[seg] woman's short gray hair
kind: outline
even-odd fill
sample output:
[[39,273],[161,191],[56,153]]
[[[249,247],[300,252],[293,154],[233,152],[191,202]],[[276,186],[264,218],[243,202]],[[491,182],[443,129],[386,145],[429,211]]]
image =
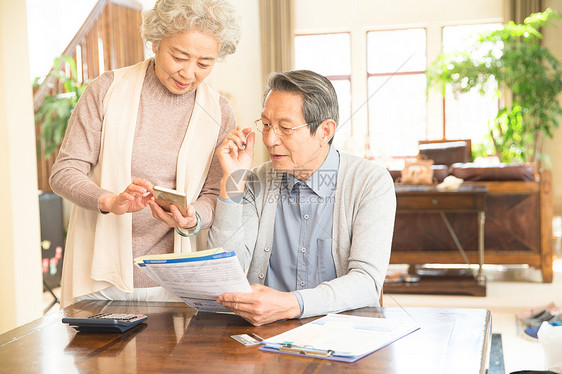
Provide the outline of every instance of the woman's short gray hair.
[[194,29],[213,35],[219,42],[219,49],[218,58],[220,59],[235,52],[241,36],[239,17],[235,7],[228,0],[157,0],[153,9],[147,10],[142,13],[141,35],[147,47],[157,51],[163,39],[182,32],[186,32]]
[[[270,92],[275,91],[300,93],[303,98],[303,105],[302,112],[304,120],[309,124],[311,134],[315,134],[320,124],[327,119],[333,119],[337,126],[339,119],[339,109],[336,91],[330,81],[325,77],[319,74],[309,70],[294,70],[292,71],[271,73],[267,79],[267,84],[264,97],[264,102]],[[333,139],[328,142],[331,144]]]

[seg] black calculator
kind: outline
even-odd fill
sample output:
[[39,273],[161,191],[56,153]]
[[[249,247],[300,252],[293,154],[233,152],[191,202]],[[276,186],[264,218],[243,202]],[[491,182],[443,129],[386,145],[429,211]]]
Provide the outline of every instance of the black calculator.
[[67,317],[62,319],[62,323],[67,323],[72,327],[81,332],[124,332],[144,322],[148,317],[143,314],[126,314],[104,313],[100,313],[80,318],[75,318]]

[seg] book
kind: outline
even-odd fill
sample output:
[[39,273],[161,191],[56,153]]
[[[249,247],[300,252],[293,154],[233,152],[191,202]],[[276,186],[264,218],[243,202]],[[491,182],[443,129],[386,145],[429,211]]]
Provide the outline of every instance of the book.
[[148,276],[164,288],[182,300],[191,307],[200,311],[230,313],[228,309],[216,302],[216,298],[224,293],[251,292],[251,288],[234,251],[227,252],[222,248],[215,248],[202,251],[187,253],[174,253],[158,255],[148,255],[135,258],[135,265],[144,270]]

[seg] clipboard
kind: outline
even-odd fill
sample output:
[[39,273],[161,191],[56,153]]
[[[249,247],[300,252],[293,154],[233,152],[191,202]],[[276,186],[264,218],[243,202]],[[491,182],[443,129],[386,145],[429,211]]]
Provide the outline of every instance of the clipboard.
[[380,318],[333,314],[328,315],[263,341],[259,350],[268,352],[272,352],[344,362],[354,362],[370,354],[419,329],[419,325],[414,321],[405,321]]
[[301,347],[295,346],[289,343],[276,347],[269,345],[265,345],[259,348],[259,350],[264,351],[287,354],[304,357],[309,357],[318,358],[335,361],[346,362],[354,362],[363,357],[373,352],[369,352],[359,356],[350,356],[330,350],[322,350],[309,347]]

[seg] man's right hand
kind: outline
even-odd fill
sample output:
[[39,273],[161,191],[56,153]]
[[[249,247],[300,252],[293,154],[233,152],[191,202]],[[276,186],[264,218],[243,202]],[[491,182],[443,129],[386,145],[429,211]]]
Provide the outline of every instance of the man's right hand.
[[255,135],[249,127],[242,130],[233,130],[228,133],[220,147],[218,148],[217,153],[221,166],[223,174],[220,185],[220,193],[222,198],[227,199],[244,192],[245,182],[245,177],[252,166],[254,153]]

